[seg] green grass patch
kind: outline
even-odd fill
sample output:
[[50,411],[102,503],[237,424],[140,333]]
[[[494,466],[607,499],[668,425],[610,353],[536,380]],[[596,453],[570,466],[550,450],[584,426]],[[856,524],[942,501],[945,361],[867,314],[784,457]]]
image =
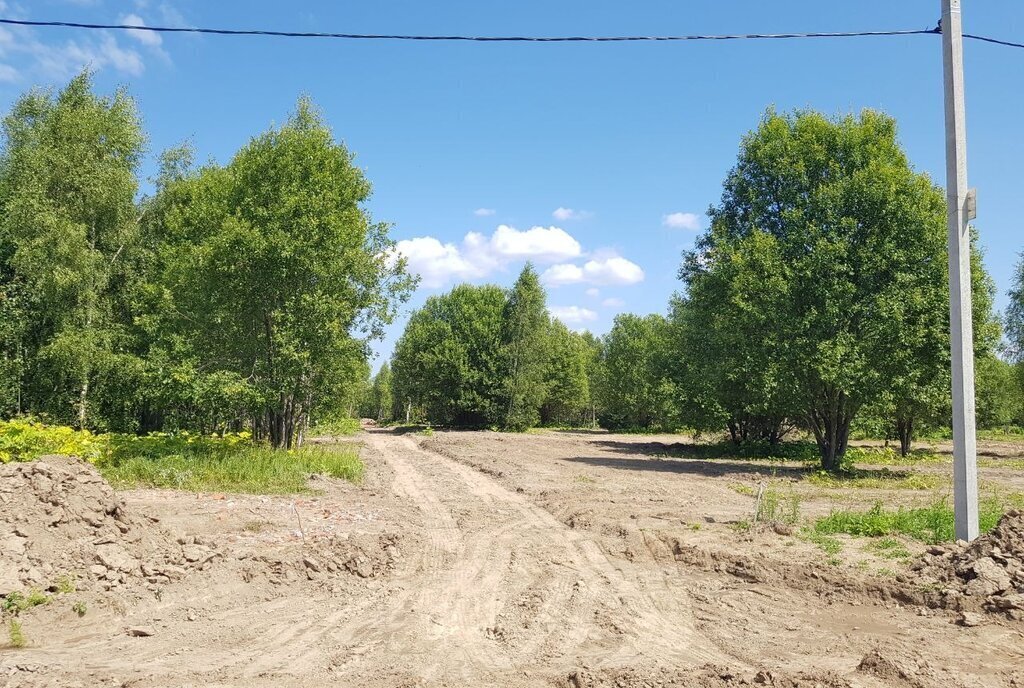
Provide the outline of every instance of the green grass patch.
[[133,452],[121,451],[99,467],[105,478],[117,486],[167,488],[200,492],[230,492],[260,494],[285,494],[308,492],[307,480],[311,474],[318,474],[358,482],[362,478],[364,467],[354,447],[313,447],[287,451],[249,444],[226,445],[215,443],[200,443],[172,448],[160,443],[140,443]]
[[1024,470],[1024,460],[1014,459],[999,459],[979,458],[978,463],[979,467],[988,468],[999,468],[1013,470]]
[[359,419],[353,418],[336,418],[318,421],[310,430],[310,434],[316,436],[350,436],[356,434],[361,428]]
[[[879,537],[902,535],[931,544],[955,540],[953,509],[948,500],[944,498],[923,506],[886,509],[880,501],[867,511],[847,510],[836,511],[814,522],[814,531],[820,534],[829,535],[843,533],[856,536]],[[1008,508],[1019,507],[1024,498],[1020,494],[1001,497],[995,496],[982,501],[979,511],[980,529],[984,532],[991,530]]]
[[859,469],[855,468],[837,473],[819,471],[809,475],[805,481],[817,486],[829,488],[891,489],[906,490],[932,490],[943,485],[946,481],[943,476],[922,474],[909,471],[893,471],[887,468],[877,470]]
[[902,456],[894,447],[852,446],[847,449],[843,462],[850,465],[862,464],[888,466],[910,466],[920,464],[935,464],[950,463],[952,460],[950,455],[938,454],[927,449],[914,449],[906,456]]
[[827,555],[833,557],[839,554],[843,549],[843,544],[839,539],[819,532],[811,528],[802,528],[798,535],[803,539],[815,545]]
[[33,460],[48,453],[78,456],[96,465],[107,480],[120,487],[153,487],[205,492],[210,491],[264,494],[284,494],[308,492],[307,480],[312,473],[355,481],[361,480],[364,468],[355,446],[327,445],[284,451],[254,442],[247,432],[205,435],[183,431],[172,433],[153,433],[142,436],[119,434],[96,434],[60,426],[51,426],[28,420],[0,421],[0,462]]
[[911,554],[904,544],[894,537],[885,537],[872,541],[864,548],[883,558],[899,560],[906,560],[910,558]]

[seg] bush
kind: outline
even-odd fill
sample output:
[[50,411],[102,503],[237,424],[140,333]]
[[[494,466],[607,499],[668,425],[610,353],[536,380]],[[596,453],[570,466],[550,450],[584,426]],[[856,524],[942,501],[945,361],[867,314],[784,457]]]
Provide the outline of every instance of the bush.
[[95,464],[99,462],[109,455],[109,434],[96,435],[87,430],[77,430],[64,426],[51,426],[29,419],[15,419],[8,421],[0,421],[0,463],[32,461],[40,456],[51,454],[73,455]]
[[307,448],[285,451],[254,443],[248,432],[205,435],[184,431],[173,433],[152,433],[141,436],[121,434],[96,434],[61,426],[50,426],[30,420],[0,421],[0,462],[30,461],[47,454],[75,455],[94,464],[108,480],[121,486],[143,486],[199,491],[217,491],[265,494],[305,492],[310,474],[318,474],[355,481],[362,479],[363,467],[355,447]]

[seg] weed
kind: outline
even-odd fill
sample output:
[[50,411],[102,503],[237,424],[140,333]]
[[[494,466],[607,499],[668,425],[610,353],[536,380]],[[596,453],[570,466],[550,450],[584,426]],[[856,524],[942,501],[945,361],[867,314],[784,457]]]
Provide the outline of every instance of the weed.
[[10,618],[8,621],[8,636],[10,646],[16,648],[23,648],[27,644],[27,640],[23,632],[21,621],[15,618]]
[[906,560],[912,556],[909,550],[898,540],[892,537],[883,537],[883,538],[873,541],[866,546],[866,549],[873,551],[880,556],[887,559]]
[[72,606],[72,611],[78,615],[79,617],[83,617],[87,612],[87,604],[83,601],[80,600],[75,602]]
[[585,475],[576,475],[575,480],[576,482],[585,483],[591,484],[596,482],[592,477]]
[[730,488],[741,495],[754,496],[755,492],[754,488],[748,485],[743,484],[739,483],[730,483]]
[[419,434],[426,437],[430,437],[434,436],[435,432],[431,426],[428,426],[418,433]]
[[270,523],[266,521],[255,520],[246,522],[243,526],[243,530],[247,532],[256,533],[261,532],[271,525]]
[[730,524],[732,528],[738,532],[745,533],[750,532],[752,525],[750,521],[744,519]]
[[694,522],[696,523],[689,524],[688,526],[690,530],[694,531],[698,531],[702,529],[702,524],[698,522]]
[[47,604],[53,599],[38,589],[32,589],[27,596],[19,592],[13,592],[4,597],[2,605],[0,605],[4,611],[13,616],[17,616],[21,612],[36,606]]
[[761,499],[757,506],[755,521],[767,523],[779,523],[791,525],[798,522],[801,498],[791,490],[786,494],[772,487],[768,487],[761,495]]
[[59,576],[54,587],[59,594],[69,594],[75,592],[76,588],[74,578],[67,574]]
[[830,488],[896,489],[909,490],[931,490],[940,486],[946,481],[942,476],[921,474],[910,471],[892,471],[887,468],[877,470],[855,469],[834,473],[823,471],[816,472],[807,477],[807,482],[818,486]]
[[830,556],[838,555],[843,549],[843,544],[839,539],[820,533],[813,529],[809,528],[803,528],[800,532],[800,537],[817,546],[826,554]]
[[[955,538],[953,509],[945,497],[923,506],[907,508],[885,509],[880,501],[867,511],[841,510],[817,520],[814,525],[814,530],[821,534],[845,533],[858,536],[879,537],[901,534],[931,544],[946,541],[951,541]],[[1020,495],[994,496],[983,501],[980,506],[980,529],[985,532],[992,529],[1007,507],[1017,505],[1024,500]]]

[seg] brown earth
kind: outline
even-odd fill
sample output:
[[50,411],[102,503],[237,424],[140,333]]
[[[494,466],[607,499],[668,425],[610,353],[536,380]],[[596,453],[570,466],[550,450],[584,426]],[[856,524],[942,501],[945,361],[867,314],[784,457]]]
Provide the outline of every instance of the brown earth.
[[[753,490],[764,480],[799,493],[805,514],[826,513],[832,505],[883,500],[903,503],[920,498],[904,490],[825,490],[804,485],[800,467],[666,458],[655,443],[679,440],[591,433],[438,433],[430,438],[372,429],[361,434],[368,477],[361,486],[317,478],[316,495],[293,498],[194,494],[149,490],[114,493],[86,466],[55,458],[30,468],[4,468],[0,493],[0,565],[9,586],[51,588],[54,600],[21,613],[27,648],[0,650],[0,685],[21,686],[632,686],[821,688],[979,686],[1024,688],[1024,624],[980,600],[965,625],[962,610],[944,608],[934,580],[968,589],[978,561],[990,560],[1016,575],[1013,524],[998,544],[926,554],[926,546],[905,543],[928,567],[891,561],[847,538],[842,554],[831,558],[789,526],[737,529],[753,517]],[[71,575],[77,590],[60,594],[56,580]],[[77,601],[88,606],[82,617],[71,608]]]

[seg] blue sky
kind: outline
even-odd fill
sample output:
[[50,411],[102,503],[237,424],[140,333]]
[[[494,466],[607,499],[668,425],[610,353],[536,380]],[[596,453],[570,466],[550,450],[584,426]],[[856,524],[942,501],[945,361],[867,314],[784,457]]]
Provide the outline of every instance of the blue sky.
[[[902,141],[916,167],[944,183],[941,57],[938,36],[771,42],[604,44],[476,44],[311,41],[6,29],[0,35],[0,100],[5,109],[30,85],[60,85],[86,63],[95,69],[100,90],[126,85],[139,102],[149,137],[150,157],[143,172],[151,176],[158,152],[190,138],[201,156],[224,162],[252,136],[288,115],[300,94],[310,94],[375,186],[370,208],[377,219],[394,223],[393,235],[425,280],[410,307],[462,280],[509,284],[528,256],[548,275],[550,307],[571,326],[605,332],[616,312],[663,312],[676,281],[679,256],[705,224],[704,212],[717,198],[742,134],[753,128],[766,108],[814,108],[831,114],[879,108],[897,117]],[[503,3],[437,0],[319,1],[95,0],[0,0],[0,15],[17,18],[363,32],[498,34],[666,34],[910,29],[934,27],[940,10],[938,0],[866,0],[854,3],[745,0],[714,2],[570,0]],[[1024,51],[970,42],[966,48],[970,184],[979,188],[979,227],[1002,307],[1017,256],[1024,247],[1020,209],[1024,188]],[[1024,41],[1024,4],[1017,0],[965,1],[965,31]],[[404,321],[403,317],[377,349],[387,354]]]

